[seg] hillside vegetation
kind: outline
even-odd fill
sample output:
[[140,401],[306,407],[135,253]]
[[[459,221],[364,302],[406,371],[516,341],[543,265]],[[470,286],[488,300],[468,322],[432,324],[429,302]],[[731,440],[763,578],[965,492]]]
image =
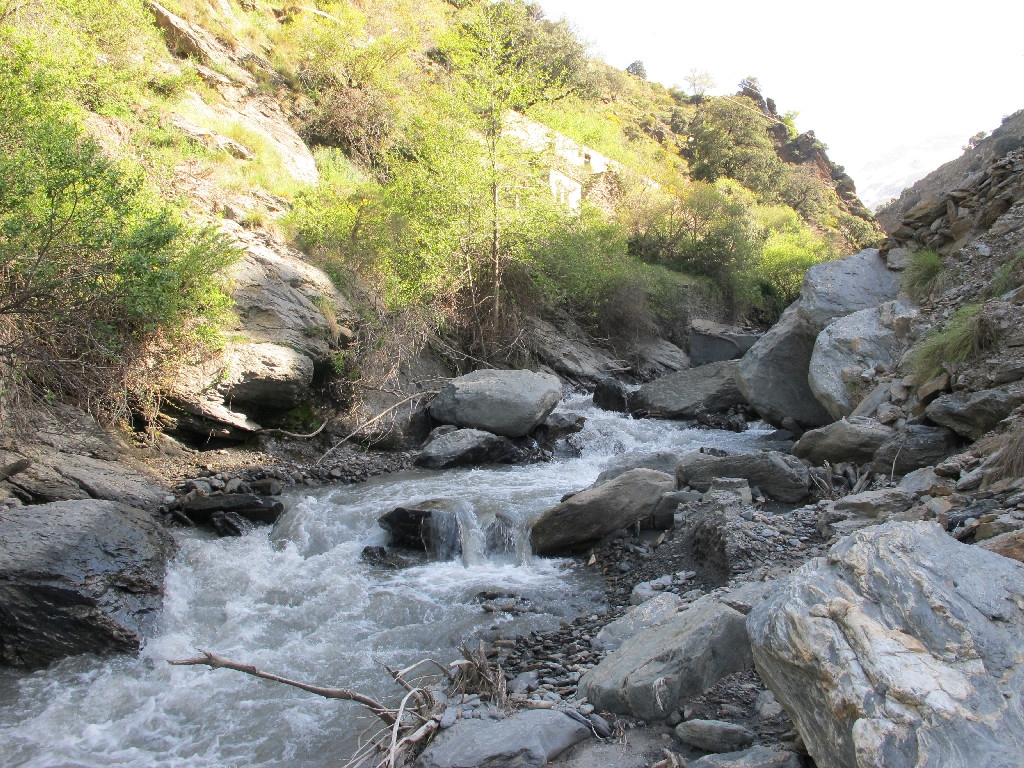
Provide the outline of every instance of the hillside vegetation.
[[[663,87],[593,59],[565,21],[546,20],[535,6],[516,1],[366,0],[274,7],[247,0],[168,0],[166,6],[232,55],[207,59],[156,26],[153,8],[141,0],[37,0],[0,6],[0,254],[6,279],[0,314],[7,409],[15,396],[65,397],[107,410],[147,412],[177,361],[217,345],[215,327],[230,303],[222,272],[237,256],[206,211],[194,204],[199,189],[248,194],[254,203],[240,219],[244,227],[270,230],[295,244],[349,295],[362,297],[364,320],[373,327],[398,322],[445,335],[476,359],[514,363],[522,316],[562,308],[613,346],[624,348],[641,333],[681,340],[692,315],[769,322],[796,296],[805,269],[873,242],[880,233],[840,168],[832,165],[813,134],[796,135],[792,114],[780,117],[751,77],[733,97],[715,97]],[[231,116],[242,100],[270,99],[313,150],[318,173],[298,175],[280,146]],[[602,172],[568,166],[550,147],[528,148],[505,128],[513,110],[615,161]],[[584,193],[577,207],[555,203],[549,179],[554,169],[579,183]],[[338,368],[343,373],[352,360],[340,354]]]

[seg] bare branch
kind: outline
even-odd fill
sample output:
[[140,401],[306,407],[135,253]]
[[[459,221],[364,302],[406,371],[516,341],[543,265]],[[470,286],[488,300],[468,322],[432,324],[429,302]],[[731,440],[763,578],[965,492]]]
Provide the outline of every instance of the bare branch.
[[376,416],[362,423],[353,431],[333,446],[325,453],[319,459],[314,466],[318,466],[331,454],[343,444],[358,434],[364,429],[374,423],[401,406],[417,398],[438,394],[438,390],[432,390],[416,393],[387,408]]

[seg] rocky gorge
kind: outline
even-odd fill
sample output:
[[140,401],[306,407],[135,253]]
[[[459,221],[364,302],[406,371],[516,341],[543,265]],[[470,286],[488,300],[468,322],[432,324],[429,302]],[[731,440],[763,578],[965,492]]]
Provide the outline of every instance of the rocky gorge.
[[[954,168],[943,168],[881,215],[890,236],[880,245],[808,269],[797,300],[764,332],[695,316],[673,341],[639,330],[629,361],[558,310],[523,318],[519,369],[493,369],[436,335],[415,335],[357,390],[344,383],[356,337],[376,328],[330,276],[252,212],[283,213],[287,200],[223,190],[198,173],[174,180],[242,253],[232,278],[237,325],[217,354],[181,370],[161,407],[159,428],[144,435],[108,430],[83,411],[56,401],[28,411],[0,448],[0,763],[12,765],[378,765],[406,744],[398,762],[432,768],[563,765],[626,768],[1024,766],[1024,570],[1024,151],[1004,140],[1016,120]],[[193,58],[223,120],[237,120],[281,150],[293,181],[315,179],[317,163],[278,103],[260,92],[266,64],[155,3],[149,7],[170,49]],[[304,684],[303,693],[220,669],[197,671],[167,664],[193,655],[198,647]],[[388,729],[368,739],[362,709],[307,692],[327,684],[387,702]],[[250,150],[178,113],[174,129],[237,158]],[[400,670],[423,660],[443,670],[412,687]]]

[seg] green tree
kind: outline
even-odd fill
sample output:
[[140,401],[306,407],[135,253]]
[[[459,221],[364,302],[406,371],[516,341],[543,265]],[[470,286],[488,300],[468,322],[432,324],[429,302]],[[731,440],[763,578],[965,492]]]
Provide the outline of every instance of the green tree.
[[626,67],[626,72],[642,80],[647,80],[647,75],[646,68],[641,60],[636,60]]
[[690,143],[687,154],[693,178],[712,183],[723,177],[738,180],[765,200],[774,201],[785,178],[785,165],[779,158],[768,130],[769,123],[754,103],[747,97],[712,98],[698,112],[690,124]]

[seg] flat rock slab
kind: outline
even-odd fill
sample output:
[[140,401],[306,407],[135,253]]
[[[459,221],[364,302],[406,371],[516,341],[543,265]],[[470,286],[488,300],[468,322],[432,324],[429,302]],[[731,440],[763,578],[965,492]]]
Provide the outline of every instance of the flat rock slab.
[[0,520],[0,663],[38,669],[74,653],[136,652],[162,604],[165,563],[174,551],[173,539],[148,513],[116,502],[89,499],[15,508],[4,511]]
[[503,720],[460,720],[452,727],[445,731],[424,751],[415,764],[419,768],[539,768],[558,755],[591,735],[591,729],[565,714],[554,710],[529,710]]
[[688,764],[689,768],[802,768],[803,762],[798,754],[785,750],[760,746],[756,746],[746,750],[706,756]]
[[687,485],[703,492],[710,489],[716,478],[742,478],[747,480],[751,486],[755,485],[775,500],[789,503],[800,502],[808,497],[809,476],[807,468],[796,457],[775,451],[758,451],[748,454],[735,454],[724,456],[716,456],[705,453],[694,452],[683,455],[676,467],[675,473],[680,488]]
[[686,610],[642,631],[627,640],[581,678],[579,689],[597,708],[649,720],[663,719],[679,706],[682,700],[707,690],[723,677],[747,668],[752,660],[742,614],[707,597],[695,602]]
[[610,651],[618,649],[623,642],[648,627],[658,623],[678,613],[682,602],[678,595],[670,592],[663,592],[630,609],[626,614],[604,626],[591,642],[591,646],[601,650]]
[[443,388],[429,407],[430,416],[440,422],[457,426],[477,429],[512,438],[525,436],[542,424],[561,399],[562,387],[560,380],[554,375],[523,370],[478,370],[452,380]]
[[934,423],[952,430],[958,434],[971,440],[976,440],[992,429],[1001,421],[1010,415],[1012,411],[1024,402],[1024,385],[1016,384],[1009,387],[988,389],[976,392],[959,392],[942,395],[929,404],[926,409],[927,416]]
[[641,386],[629,399],[630,409],[634,411],[643,410],[653,417],[672,419],[694,418],[699,412],[719,412],[746,401],[735,383],[736,362],[716,362],[705,365],[668,374]]
[[558,505],[542,513],[532,527],[531,540],[534,551],[541,555],[549,555],[580,548],[622,528],[626,527],[654,513],[664,494],[676,490],[675,478],[668,474],[647,469],[640,468],[631,470],[603,484],[575,495]]
[[984,766],[988,768],[1019,768],[1024,750],[1024,660],[1020,648],[1024,629],[1024,566],[1015,561],[956,541],[934,523],[887,523],[854,533],[831,548],[827,558],[816,558],[792,573],[773,596],[753,609],[746,620],[758,672],[795,722],[809,752],[818,765],[845,768],[880,766],[887,768],[945,768],[949,766]]
[[284,503],[253,494],[227,494],[219,496],[200,497],[187,502],[182,509],[185,515],[198,524],[208,524],[215,512],[233,513],[253,522],[274,524],[284,511]]

